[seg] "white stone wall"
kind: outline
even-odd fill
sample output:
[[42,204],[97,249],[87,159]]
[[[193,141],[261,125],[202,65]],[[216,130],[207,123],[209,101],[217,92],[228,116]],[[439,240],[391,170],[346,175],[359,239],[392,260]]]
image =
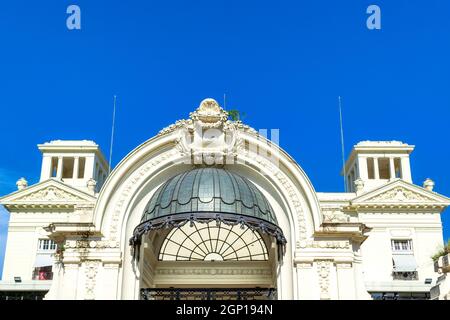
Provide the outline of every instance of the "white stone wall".
[[396,284],[392,282],[392,269],[393,271],[391,241],[393,239],[411,239],[413,244],[413,252],[417,264],[418,270],[419,281],[401,281],[401,284],[409,283],[410,286],[418,285],[422,286],[426,278],[436,279],[438,274],[434,272],[433,263],[431,257],[438,247],[443,245],[441,218],[440,220],[440,214],[436,212],[432,213],[416,212],[412,210],[409,212],[395,213],[388,211],[381,213],[360,213],[359,217],[362,222],[372,229],[368,234],[368,239],[362,244],[361,248],[363,259],[363,264],[364,280],[368,282],[380,284],[380,288],[386,285],[386,282],[391,282],[394,289]]
[[7,242],[2,280],[14,280],[14,277],[20,276],[22,280],[31,280],[38,248],[38,239],[48,239],[48,233],[43,228],[48,226],[50,223],[70,221],[70,217],[71,213],[66,210],[56,211],[51,212],[44,209],[39,210],[21,211],[14,211],[10,213]]

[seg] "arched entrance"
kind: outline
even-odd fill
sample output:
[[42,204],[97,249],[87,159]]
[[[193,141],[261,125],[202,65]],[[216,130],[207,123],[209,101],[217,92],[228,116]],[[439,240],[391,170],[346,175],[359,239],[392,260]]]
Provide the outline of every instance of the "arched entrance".
[[262,193],[247,179],[237,174],[221,168],[199,167],[177,175],[171,178],[156,191],[148,203],[140,223],[135,229],[130,243],[134,248],[134,259],[140,271],[140,291],[142,299],[271,299],[275,298],[278,268],[283,256],[286,240],[278,225],[272,208]]

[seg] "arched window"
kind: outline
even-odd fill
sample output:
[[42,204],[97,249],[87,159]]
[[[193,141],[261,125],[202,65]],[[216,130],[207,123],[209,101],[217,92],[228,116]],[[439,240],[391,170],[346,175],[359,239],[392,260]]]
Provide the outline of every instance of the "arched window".
[[188,223],[179,228],[173,228],[165,239],[161,247],[159,255],[159,260],[166,261],[234,261],[242,260],[261,261],[268,260],[268,255],[266,246],[260,234],[246,227],[243,228],[239,225],[230,226],[223,223],[217,225],[215,221],[208,223],[194,223],[192,226]]

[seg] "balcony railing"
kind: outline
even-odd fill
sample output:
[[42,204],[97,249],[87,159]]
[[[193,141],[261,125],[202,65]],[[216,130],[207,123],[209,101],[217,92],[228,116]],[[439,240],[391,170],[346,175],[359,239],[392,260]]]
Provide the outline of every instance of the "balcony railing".
[[418,275],[417,271],[407,272],[401,272],[395,271],[392,273],[393,279],[394,280],[418,280]]
[[436,260],[434,262],[434,266],[435,272],[444,273],[446,273],[450,272],[450,266],[449,262],[450,258],[449,259],[449,254],[447,254],[440,257]]
[[154,288],[143,288],[141,291],[141,299],[144,300],[272,300],[276,299],[276,289],[272,288]]
[[449,258],[449,254],[448,254],[442,257],[442,271],[444,272],[448,272],[450,271]]
[[52,280],[53,276],[53,272],[51,271],[45,271],[35,270],[33,273],[33,280]]

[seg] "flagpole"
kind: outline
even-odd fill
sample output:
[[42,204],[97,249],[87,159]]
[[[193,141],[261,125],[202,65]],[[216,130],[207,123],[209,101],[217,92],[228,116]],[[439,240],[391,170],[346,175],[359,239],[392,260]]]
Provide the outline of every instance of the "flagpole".
[[109,160],[109,164],[108,175],[111,171],[112,159],[113,148],[114,136],[115,123],[116,105],[116,95],[114,95],[113,110],[112,125],[111,136],[110,145]]
[[342,111],[342,107],[341,96],[338,96],[339,107],[340,123],[341,144],[342,160],[343,167],[344,185],[344,192],[347,192],[346,170],[345,165],[345,154],[344,137],[343,124]]

